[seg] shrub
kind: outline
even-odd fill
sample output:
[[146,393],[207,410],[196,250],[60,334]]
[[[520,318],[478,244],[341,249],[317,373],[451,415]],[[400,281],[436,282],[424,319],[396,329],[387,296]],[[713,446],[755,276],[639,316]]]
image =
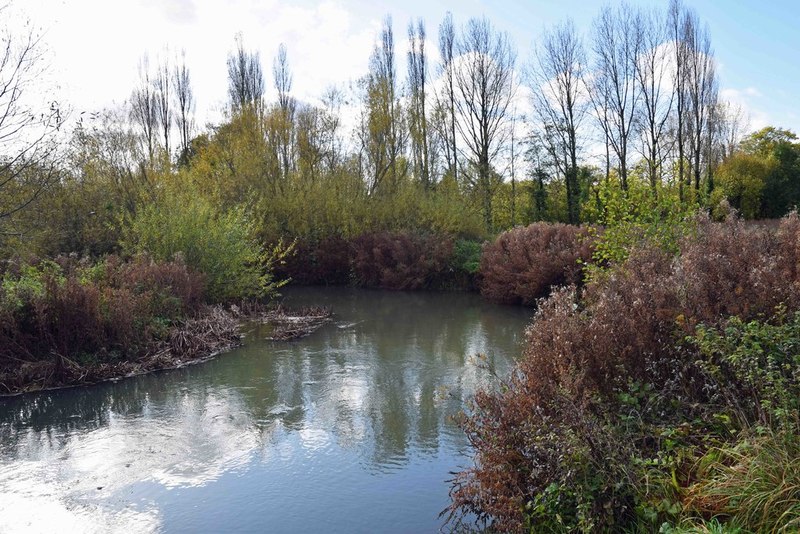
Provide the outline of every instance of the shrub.
[[[527,331],[524,355],[504,387],[478,393],[463,426],[476,451],[475,467],[458,475],[452,493],[452,512],[469,512],[492,519],[499,530],[522,530],[528,521],[532,530],[555,528],[552,518],[559,518],[568,530],[627,529],[642,521],[649,530],[676,518],[682,509],[677,499],[696,474],[695,459],[713,443],[727,440],[743,425],[777,422],[779,413],[796,419],[795,358],[795,324],[764,324],[782,303],[789,314],[799,310],[800,220],[790,214],[776,230],[735,221],[715,223],[699,218],[694,235],[679,239],[680,255],[651,243],[633,249],[627,259],[587,285],[579,298],[575,288],[560,289],[540,303],[535,319]],[[759,415],[765,404],[777,412],[763,420]],[[739,413],[746,413],[738,427],[729,421]],[[683,339],[697,334],[694,343]],[[723,325],[735,331],[717,330]]]
[[353,273],[358,284],[368,287],[408,290],[439,287],[446,282],[451,273],[450,262],[453,252],[453,241],[450,237],[441,235],[425,235],[402,232],[395,233],[383,232],[363,234],[352,241],[353,258],[352,263]]
[[[590,229],[597,237],[592,255],[592,263],[587,266],[587,278],[599,277],[607,267],[623,263],[632,250],[646,246],[654,246],[675,254],[683,237],[691,234],[694,224],[695,209],[693,202],[684,203],[672,192],[663,188],[654,193],[650,186],[639,180],[632,180],[627,191],[623,190],[618,180],[601,181],[596,187],[595,200],[587,203],[585,215],[599,225]],[[599,233],[600,226],[604,231]]]
[[208,296],[213,302],[239,298],[270,296],[279,285],[273,279],[271,270],[274,263],[282,260],[286,252],[279,243],[275,249],[266,251],[255,241],[253,229],[243,210],[238,208],[222,213],[206,198],[189,190],[183,193],[168,192],[161,201],[143,207],[132,220],[124,244],[127,251],[133,253],[147,253],[159,262],[167,262],[179,257],[192,269],[205,274]]
[[503,233],[493,242],[485,245],[480,261],[481,295],[496,302],[532,305],[537,299],[547,295],[553,286],[578,283],[581,279],[582,263],[590,259],[592,252],[592,243],[587,228],[548,223],[535,223],[523,228],[516,228]]
[[480,262],[482,250],[481,242],[463,239],[460,239],[455,242],[452,263],[454,270],[461,271],[470,275],[474,275],[478,273],[480,266]]
[[59,367],[66,360],[78,360],[90,356],[99,362],[136,357],[157,339],[166,334],[165,326],[194,312],[201,305],[203,293],[203,277],[191,271],[181,262],[156,263],[143,256],[126,264],[113,256],[95,265],[67,258],[60,258],[55,262],[44,261],[9,270],[4,276],[0,296],[0,368],[19,367],[20,363],[55,360]]
[[283,279],[291,279],[292,282],[303,285],[343,285],[349,283],[351,277],[350,260],[351,246],[349,241],[338,236],[330,236],[318,240],[298,239],[295,243],[292,253],[287,256],[283,265],[276,267],[276,276]]
[[746,323],[737,317],[732,317],[722,327],[717,329],[701,326],[690,340],[698,349],[701,357],[698,362],[716,394],[715,402],[721,406],[735,409],[729,415],[738,419],[743,426],[755,425],[789,430],[800,424],[800,314],[796,314],[786,321],[779,313],[776,324],[754,321]]

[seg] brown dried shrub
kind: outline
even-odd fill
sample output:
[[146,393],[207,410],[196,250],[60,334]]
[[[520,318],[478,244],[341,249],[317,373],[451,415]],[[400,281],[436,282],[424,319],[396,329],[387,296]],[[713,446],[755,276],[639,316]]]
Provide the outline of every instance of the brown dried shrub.
[[357,283],[363,286],[399,290],[431,289],[441,287],[445,284],[452,271],[451,264],[454,244],[451,237],[443,235],[380,232],[364,234],[352,240],[352,268]]
[[298,239],[295,243],[294,252],[286,259],[284,265],[276,267],[276,275],[278,279],[290,279],[294,283],[302,285],[344,285],[350,282],[350,255],[351,247],[349,241],[339,236],[329,236],[318,240]]
[[531,305],[549,293],[551,287],[579,283],[582,276],[581,263],[591,260],[592,241],[587,228],[567,225],[538,222],[525,227],[519,227],[500,234],[495,241],[484,246],[479,268],[481,293],[484,297],[497,302]]
[[203,277],[189,270],[182,262],[155,263],[144,257],[126,263],[113,256],[93,266],[84,260],[63,257],[54,262],[45,262],[7,272],[0,295],[0,368],[14,367],[22,363],[55,358],[59,366],[64,359],[102,361],[138,357],[153,343],[165,335],[171,323],[196,311],[203,302]]
[[[560,517],[575,529],[620,528],[634,519],[636,468],[631,458],[655,452],[660,438],[636,433],[647,424],[692,420],[701,415],[714,393],[696,364],[698,353],[682,342],[699,324],[718,325],[732,315],[747,320],[770,317],[780,303],[792,311],[800,310],[800,220],[795,213],[783,219],[777,229],[734,221],[720,223],[698,220],[695,234],[683,241],[676,257],[652,247],[635,250],[626,261],[587,286],[580,298],[574,288],[559,290],[542,302],[528,331],[523,357],[503,388],[479,392],[463,425],[476,452],[475,467],[458,474],[451,493],[453,514],[468,512],[493,520],[499,531],[522,531],[533,517]],[[622,401],[636,384],[651,388],[646,401],[633,407]],[[532,504],[541,505],[546,514],[539,516]],[[629,428],[629,420],[637,421],[636,431]],[[549,502],[550,490],[557,493]]]

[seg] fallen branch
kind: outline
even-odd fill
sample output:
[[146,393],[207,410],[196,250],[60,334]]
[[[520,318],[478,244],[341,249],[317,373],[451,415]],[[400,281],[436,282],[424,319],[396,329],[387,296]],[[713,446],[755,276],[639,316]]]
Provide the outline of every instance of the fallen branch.
[[297,339],[308,336],[330,321],[332,315],[329,308],[321,307],[310,307],[293,310],[287,309],[281,305],[265,313],[261,321],[273,327],[272,335],[267,339],[279,341],[285,341]]

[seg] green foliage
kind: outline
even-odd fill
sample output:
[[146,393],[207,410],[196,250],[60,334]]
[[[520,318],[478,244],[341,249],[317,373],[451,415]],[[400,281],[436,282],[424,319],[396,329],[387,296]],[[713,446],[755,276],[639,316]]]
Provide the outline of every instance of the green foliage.
[[0,302],[5,307],[14,310],[19,310],[34,300],[45,295],[47,279],[55,281],[58,285],[62,285],[65,280],[61,267],[57,263],[50,261],[43,261],[35,265],[25,264],[21,265],[17,273],[9,271],[4,274],[1,285]]
[[699,366],[714,382],[729,406],[735,407],[738,413],[729,414],[746,424],[767,426],[786,430],[797,427],[800,422],[800,312],[786,319],[783,311],[779,310],[772,322],[755,321],[745,322],[733,316],[723,328],[698,327],[696,335],[688,340],[699,349],[702,358],[697,362]]
[[741,152],[733,155],[720,165],[715,174],[715,181],[717,188],[712,196],[712,205],[718,204],[715,199],[723,196],[727,198],[731,205],[740,212],[745,219],[755,219],[760,217],[762,213],[762,194],[769,176],[773,171],[774,163],[762,157]]
[[444,181],[432,190],[426,190],[423,185],[407,177],[395,177],[370,195],[359,173],[358,161],[346,160],[332,167],[317,164],[311,173],[304,165],[279,178],[276,163],[264,154],[269,151],[258,135],[256,118],[243,116],[222,127],[206,142],[192,161],[187,177],[204,194],[226,209],[242,205],[252,206],[254,230],[263,243],[274,243],[281,239],[319,240],[334,236],[352,238],[368,232],[391,231],[412,231],[422,233],[441,233],[473,238],[485,236],[479,211],[454,183]]
[[623,190],[617,180],[602,181],[594,188],[594,198],[584,204],[584,213],[588,220],[595,221],[603,227],[602,232],[595,228],[592,230],[597,238],[591,264],[587,271],[588,278],[593,279],[609,266],[622,264],[634,248],[650,243],[670,253],[676,253],[681,238],[687,235],[692,229],[693,208],[681,202],[673,192],[666,188],[659,188],[655,194],[649,184],[630,175],[628,191]]
[[762,209],[759,217],[775,218],[783,216],[800,203],[800,144],[797,140],[797,136],[792,131],[771,127],[767,127],[748,136],[740,143],[740,150],[744,154],[761,160],[761,165],[767,169],[762,171],[764,183],[762,195]]
[[455,242],[454,247],[453,257],[451,262],[454,269],[474,276],[479,270],[482,247],[481,242],[470,240],[460,239]]
[[271,296],[281,284],[273,280],[271,269],[274,263],[282,260],[287,251],[279,243],[272,249],[264,250],[254,238],[254,227],[241,207],[222,212],[209,200],[191,189],[183,191],[168,191],[160,201],[143,207],[131,220],[124,244],[127,251],[133,254],[147,253],[158,261],[169,261],[180,256],[189,267],[205,275],[209,299],[216,301],[238,298]]

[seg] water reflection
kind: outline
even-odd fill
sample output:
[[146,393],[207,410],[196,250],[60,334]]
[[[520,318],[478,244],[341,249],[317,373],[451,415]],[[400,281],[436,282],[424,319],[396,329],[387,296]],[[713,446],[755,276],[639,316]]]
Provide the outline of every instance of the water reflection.
[[[466,442],[451,420],[469,394],[489,378],[474,359],[476,353],[486,353],[500,373],[507,369],[529,316],[524,310],[486,305],[472,295],[388,293],[339,289],[292,291],[287,298],[296,305],[324,303],[332,307],[337,321],[298,343],[265,342],[266,332],[254,327],[243,348],[205,364],[83,389],[67,390],[0,401],[0,531],[93,531],[215,530],[271,524],[275,532],[312,528],[311,508],[325,518],[319,525],[329,531],[388,530],[432,531],[438,526],[436,514],[446,503],[448,472],[464,462]],[[209,506],[198,509],[197,500],[208,499]]]

